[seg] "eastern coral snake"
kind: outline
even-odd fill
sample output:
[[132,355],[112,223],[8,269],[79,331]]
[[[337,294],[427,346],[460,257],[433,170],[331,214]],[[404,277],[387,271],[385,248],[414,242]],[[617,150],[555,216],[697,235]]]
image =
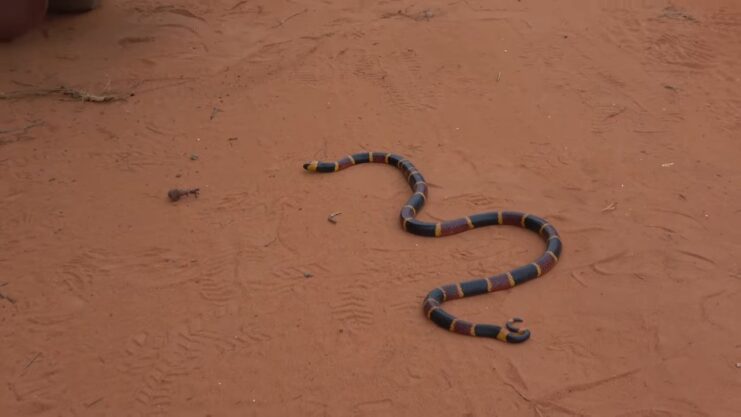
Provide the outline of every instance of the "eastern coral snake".
[[541,276],[553,268],[557,262],[562,250],[562,242],[555,228],[544,219],[530,214],[511,211],[493,211],[435,223],[416,220],[415,216],[420,212],[428,197],[428,187],[423,177],[410,161],[396,154],[381,152],[366,152],[349,155],[335,162],[314,161],[304,164],[304,169],[311,172],[329,173],[338,171],[357,164],[368,163],[383,163],[398,167],[402,172],[414,192],[400,211],[401,223],[404,230],[416,235],[432,237],[448,236],[476,228],[492,225],[506,225],[519,226],[539,234],[546,243],[546,251],[533,262],[493,276],[445,285],[432,290],[425,298],[423,304],[424,314],[437,325],[450,331],[465,335],[495,338],[501,341],[511,343],[521,343],[530,337],[530,330],[519,328],[517,324],[523,320],[516,318],[510,319],[504,327],[488,324],[472,323],[455,317],[441,308],[441,304],[448,301],[511,288]]

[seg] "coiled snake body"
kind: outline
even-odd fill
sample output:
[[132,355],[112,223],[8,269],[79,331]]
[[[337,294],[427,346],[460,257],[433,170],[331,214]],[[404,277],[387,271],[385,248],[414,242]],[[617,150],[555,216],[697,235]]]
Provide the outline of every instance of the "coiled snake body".
[[488,277],[444,285],[429,292],[423,302],[423,311],[427,318],[439,326],[453,332],[465,335],[494,338],[507,343],[521,343],[530,337],[530,330],[518,328],[519,318],[510,319],[504,327],[490,324],[473,323],[455,317],[441,308],[441,304],[447,301],[508,289],[539,277],[551,270],[559,259],[562,249],[562,242],[555,227],[542,218],[526,213],[511,211],[496,211],[476,214],[456,219],[433,223],[418,220],[414,217],[420,212],[428,197],[428,187],[423,177],[410,161],[396,154],[381,152],[364,152],[347,156],[334,162],[314,161],[304,164],[304,169],[310,172],[328,173],[338,171],[362,163],[383,163],[397,167],[401,170],[413,191],[412,195],[401,209],[400,217],[402,229],[410,233],[422,236],[435,237],[448,236],[476,228],[493,225],[506,225],[519,226],[539,234],[546,243],[546,251],[534,261],[506,272]]

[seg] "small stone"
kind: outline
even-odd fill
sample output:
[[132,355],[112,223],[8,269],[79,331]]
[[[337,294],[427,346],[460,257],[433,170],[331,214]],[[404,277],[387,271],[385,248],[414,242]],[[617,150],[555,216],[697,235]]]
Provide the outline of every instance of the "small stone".
[[172,189],[168,191],[168,196],[170,200],[174,202],[179,200],[181,196],[180,190],[176,189]]
[[194,161],[199,159],[199,156],[196,154],[191,154],[190,159]]
[[303,276],[306,278],[310,278],[314,276],[311,272],[303,272]]

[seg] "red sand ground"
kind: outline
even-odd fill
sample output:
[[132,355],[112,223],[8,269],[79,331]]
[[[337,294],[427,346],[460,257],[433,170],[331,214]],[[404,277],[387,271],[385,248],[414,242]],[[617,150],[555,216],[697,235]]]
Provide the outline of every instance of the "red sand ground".
[[[92,104],[54,93],[0,100],[0,336],[0,415],[9,416],[737,416],[741,414],[741,220],[741,147],[741,6],[740,2],[430,1],[215,1],[108,0],[93,14],[51,17],[39,28],[0,49],[0,92],[66,87],[93,92],[136,93],[122,101]],[[490,228],[436,240],[404,234],[397,215],[409,192],[399,172],[385,166],[363,166],[329,176],[310,176],[300,169],[305,159],[337,157],[362,150],[389,150],[409,156],[434,186],[423,219],[442,219],[499,208],[528,211],[548,218],[560,229],[565,247],[561,263],[545,277],[510,291],[449,303],[449,310],[468,319],[499,324],[512,315],[523,316],[534,337],[521,346],[455,335],[433,326],[421,313],[421,297],[439,284],[497,272],[532,260],[543,248],[537,237],[518,229]],[[201,186],[202,195],[173,204],[165,199],[168,188]],[[335,226],[325,219],[336,210],[342,212]]]

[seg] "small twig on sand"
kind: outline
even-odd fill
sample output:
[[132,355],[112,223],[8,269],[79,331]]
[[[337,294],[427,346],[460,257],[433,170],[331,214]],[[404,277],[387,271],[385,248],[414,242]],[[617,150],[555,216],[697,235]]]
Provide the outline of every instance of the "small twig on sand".
[[41,354],[41,352],[37,352],[35,356],[30,360],[24,368],[24,370],[29,368],[36,360]]
[[690,15],[673,6],[670,6],[665,8],[663,13],[658,18],[666,18],[671,19],[684,20],[692,22],[697,22],[697,19]]
[[276,25],[270,28],[276,28],[281,26],[287,22],[289,20],[305,13],[308,12],[308,8],[296,13],[283,19]]
[[113,101],[122,99],[122,97],[114,95],[97,95],[91,94],[81,90],[77,90],[65,88],[61,93],[65,95],[84,102],[91,102],[100,103]]
[[57,88],[45,88],[25,90],[21,90],[4,93],[0,92],[0,99],[8,100],[13,99],[17,99],[29,97],[37,97],[55,94],[59,94],[70,97],[76,100],[87,102],[101,103],[114,101],[123,100],[125,96],[109,94],[95,94],[89,93],[83,90],[75,89],[62,86]]
[[337,216],[342,214],[342,212],[333,212],[335,213],[331,213],[328,217],[328,221],[334,224],[338,223],[337,222],[336,217]]
[[571,271],[571,277],[578,283],[585,288],[588,287],[579,277],[576,273],[575,271]]
[[16,300],[12,297],[8,295],[1,293],[0,294],[0,300],[4,299],[8,301],[12,304],[16,304]]
[[602,213],[609,212],[607,211],[612,211],[616,210],[618,202],[613,202],[601,210]]
[[38,127],[44,124],[44,122],[39,120],[37,120],[22,128],[0,129],[0,135],[5,134],[19,134],[17,133],[23,134],[27,133],[30,129],[37,127]]
[[192,188],[188,189],[172,189],[168,191],[168,196],[171,201],[174,202],[178,201],[180,198],[191,194],[198,198],[200,192],[199,188]]
[[243,0],[238,2],[228,10],[231,10],[229,11],[234,10],[240,6],[245,4],[249,2],[247,0]]
[[104,399],[104,397],[101,397],[91,402],[87,403],[84,404],[86,408],[90,408],[91,407],[98,403]]
[[276,235],[272,240],[267,243],[262,246],[264,247],[269,247],[270,245],[278,240],[278,238],[277,233]]
[[381,17],[382,19],[386,19],[398,16],[404,17],[416,21],[426,20],[429,21],[433,16],[434,18],[434,13],[430,9],[426,9],[414,15],[409,14],[407,11],[411,6],[407,8],[407,9],[384,13]]

